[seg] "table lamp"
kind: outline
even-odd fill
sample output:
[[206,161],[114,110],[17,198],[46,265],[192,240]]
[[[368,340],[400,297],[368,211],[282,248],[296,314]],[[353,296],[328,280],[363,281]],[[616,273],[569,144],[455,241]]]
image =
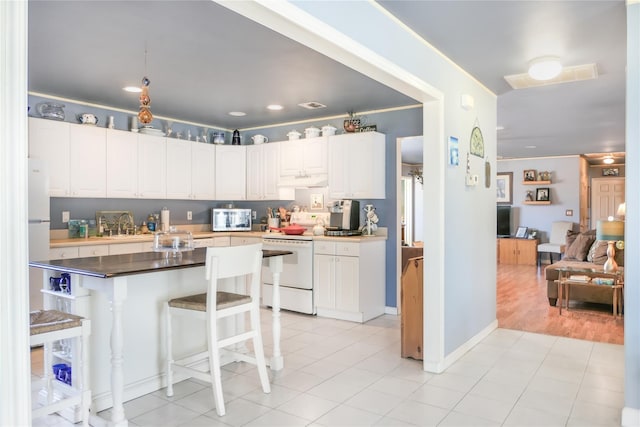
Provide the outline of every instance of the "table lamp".
[[608,242],[607,255],[608,258],[604,265],[604,272],[609,273],[613,273],[619,270],[614,258],[615,254],[615,249],[614,244],[618,241],[624,241],[624,222],[616,220],[598,220],[596,228],[596,239],[606,241]]

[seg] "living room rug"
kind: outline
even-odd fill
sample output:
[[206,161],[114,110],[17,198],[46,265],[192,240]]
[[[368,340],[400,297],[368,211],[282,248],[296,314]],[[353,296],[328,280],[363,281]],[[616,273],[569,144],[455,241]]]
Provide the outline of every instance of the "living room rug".
[[557,306],[550,307],[547,296],[547,285],[544,275],[544,265],[539,269],[533,266],[497,264],[497,311],[498,327],[503,328],[559,336],[616,344],[624,344],[624,320],[623,316],[613,317],[611,305],[581,303],[574,301],[570,302],[569,310],[563,309],[562,315],[559,315]]

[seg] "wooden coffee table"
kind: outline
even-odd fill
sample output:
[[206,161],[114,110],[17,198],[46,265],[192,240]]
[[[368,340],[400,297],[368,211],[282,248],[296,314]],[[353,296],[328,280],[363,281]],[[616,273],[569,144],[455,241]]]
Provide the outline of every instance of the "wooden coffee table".
[[[587,268],[561,267],[557,269],[559,273],[557,282],[558,286],[559,313],[561,316],[563,307],[566,300],[566,310],[569,310],[570,291],[572,286],[599,287],[606,286],[612,288],[612,294],[613,316],[617,316],[622,314],[622,302],[624,283],[624,277],[623,272],[619,270],[612,273],[607,273],[601,268]],[[598,282],[611,281],[611,284],[603,284]]]

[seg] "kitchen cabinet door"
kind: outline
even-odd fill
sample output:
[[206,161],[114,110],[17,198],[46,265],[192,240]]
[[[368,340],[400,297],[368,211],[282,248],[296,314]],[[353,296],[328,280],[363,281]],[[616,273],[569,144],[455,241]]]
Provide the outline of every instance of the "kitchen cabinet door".
[[142,134],[138,134],[138,197],[149,199],[164,199],[166,196],[166,138]]
[[192,198],[192,148],[195,143],[172,138],[168,138],[166,144],[166,199],[188,199]]
[[137,150],[138,139],[136,133],[117,130],[107,129],[106,166],[106,173],[107,177],[106,188],[106,193],[108,198],[133,198],[137,197],[138,178],[138,148]]
[[280,194],[278,185],[279,173],[279,143],[271,143],[251,146],[247,146],[247,200],[280,200]]
[[365,199],[384,199],[386,194],[385,187],[385,135],[375,132],[367,132],[330,136],[328,140],[329,166],[329,197],[338,199],[342,198]]
[[216,157],[215,145],[194,142],[192,143],[191,156],[191,198],[197,200],[215,200],[215,155]]
[[281,142],[280,151],[280,176],[288,177],[293,176],[300,177],[327,174],[327,137],[318,137],[316,138],[307,138],[302,140],[286,141]]
[[246,146],[216,145],[215,164],[215,174],[216,196],[217,200],[246,200]]
[[335,263],[335,309],[356,312],[360,310],[359,301],[359,289],[360,285],[359,278],[359,258],[355,257],[337,256]]
[[326,308],[331,309],[335,308],[335,293],[336,289],[335,282],[335,255],[319,254],[314,254],[314,282],[316,305],[317,308]]
[[69,169],[70,195],[74,197],[106,198],[106,129],[90,125],[71,125],[69,135],[69,157],[70,165]]
[[29,125],[29,157],[40,159],[47,161],[49,168],[49,195],[52,197],[69,197],[69,170],[70,166],[69,153],[69,132],[70,124],[66,122],[29,117],[28,121]]

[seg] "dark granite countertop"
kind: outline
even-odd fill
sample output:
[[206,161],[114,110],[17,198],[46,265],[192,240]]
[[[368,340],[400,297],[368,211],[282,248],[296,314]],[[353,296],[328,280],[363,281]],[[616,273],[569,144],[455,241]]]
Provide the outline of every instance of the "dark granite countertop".
[[[159,270],[167,270],[205,266],[206,248],[197,248],[192,251],[181,252],[181,256],[166,255],[160,252],[147,252],[130,254],[54,260],[36,261],[29,262],[28,266],[100,278],[106,278],[155,272]],[[289,251],[269,250],[263,250],[263,257],[268,257],[293,254]]]

